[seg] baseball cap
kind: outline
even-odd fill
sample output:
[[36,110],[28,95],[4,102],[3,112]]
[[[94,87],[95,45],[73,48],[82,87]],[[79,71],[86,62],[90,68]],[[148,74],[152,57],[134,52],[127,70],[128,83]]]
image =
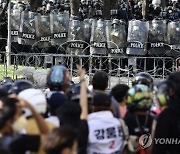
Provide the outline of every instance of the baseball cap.
[[55,110],[60,107],[63,105],[61,104],[63,104],[67,101],[67,97],[63,92],[57,91],[49,91],[47,94],[47,102],[50,108],[54,110]]
[[93,106],[104,107],[110,107],[111,105],[111,100],[110,95],[109,97],[106,93],[100,92],[95,92],[93,96],[92,101]]
[[[33,106],[38,113],[43,114],[46,112],[47,107],[47,103],[46,98],[44,94],[41,90],[32,88],[24,90],[17,95],[22,98]],[[32,115],[31,111],[27,108],[24,108],[26,118],[27,117]]]

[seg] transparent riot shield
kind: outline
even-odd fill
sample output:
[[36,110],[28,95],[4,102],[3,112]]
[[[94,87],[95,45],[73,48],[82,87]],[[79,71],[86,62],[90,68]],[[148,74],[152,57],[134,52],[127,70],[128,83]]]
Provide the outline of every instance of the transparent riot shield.
[[167,55],[169,56],[176,57],[180,56],[180,21],[171,21],[173,22],[169,22],[168,25],[168,29],[167,34],[168,32],[167,38],[169,46],[168,45],[168,50]]
[[18,43],[24,45],[33,45],[35,43],[36,39],[35,23],[35,17],[37,14],[33,12],[29,11],[23,11],[21,15],[21,22],[20,26],[19,33]]
[[122,21],[117,19],[115,19],[109,23],[111,24],[106,26],[107,39],[107,43],[109,51],[109,53],[114,55],[115,54],[124,54],[125,49],[126,45],[126,26],[125,22]]
[[18,42],[19,31],[20,23],[21,13],[19,9],[12,9],[11,12],[11,41],[14,42]]
[[83,52],[86,50],[84,50],[87,46],[87,42],[85,42],[85,38],[83,30],[83,23],[78,20],[71,20],[69,24],[69,28],[68,41],[68,46],[66,51],[67,52],[65,53],[78,55],[87,54]]
[[83,22],[83,26],[84,36],[85,42],[90,43],[91,29],[91,21],[89,19],[85,19]]
[[59,46],[65,43],[66,41],[67,43],[68,34],[69,18],[69,14],[66,12],[59,12],[57,15],[57,12],[55,12],[50,14],[50,25],[52,38],[51,41],[52,45],[55,46],[53,45]]
[[90,42],[91,46],[90,48],[90,52],[91,54],[106,55],[107,53],[107,36],[105,26],[106,28],[106,23],[108,24],[110,22],[106,21],[106,22],[104,20],[100,19],[98,20],[93,20],[92,23],[91,37]]
[[148,47],[148,51],[149,55],[165,55],[166,51],[165,45],[166,41],[166,30],[167,32],[166,20],[161,20],[155,19],[151,21],[149,27],[149,29],[148,44],[149,42]]
[[129,20],[128,32],[128,36],[127,40],[128,44],[127,46],[126,53],[129,55],[146,55],[147,53],[146,43],[148,38],[148,32],[149,26],[149,22],[145,21],[135,20],[131,20],[130,22]]
[[37,41],[36,44],[39,48],[46,48],[51,46],[51,38],[50,23],[50,17],[49,15],[45,15],[37,14],[39,15],[35,16],[35,20],[36,34]]

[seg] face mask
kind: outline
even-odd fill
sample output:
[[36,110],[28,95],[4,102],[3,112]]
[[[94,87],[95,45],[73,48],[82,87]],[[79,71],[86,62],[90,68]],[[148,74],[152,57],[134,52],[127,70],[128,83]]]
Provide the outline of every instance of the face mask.
[[23,115],[19,117],[12,125],[13,130],[16,132],[20,132],[24,129],[26,124],[27,124],[27,120],[24,115]]

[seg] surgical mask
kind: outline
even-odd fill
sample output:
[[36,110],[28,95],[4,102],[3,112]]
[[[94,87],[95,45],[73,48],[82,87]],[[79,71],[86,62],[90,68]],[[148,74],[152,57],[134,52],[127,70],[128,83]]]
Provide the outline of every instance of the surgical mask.
[[24,115],[23,115],[19,117],[12,125],[13,130],[16,132],[21,132],[25,127],[27,123],[27,120]]

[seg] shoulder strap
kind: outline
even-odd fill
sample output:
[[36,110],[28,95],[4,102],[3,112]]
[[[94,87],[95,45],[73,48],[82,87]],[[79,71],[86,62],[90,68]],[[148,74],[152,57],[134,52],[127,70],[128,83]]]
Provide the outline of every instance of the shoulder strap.
[[120,118],[119,121],[121,124],[123,133],[125,137],[125,140],[128,140],[129,138],[129,133],[128,128],[125,123],[123,119]]

